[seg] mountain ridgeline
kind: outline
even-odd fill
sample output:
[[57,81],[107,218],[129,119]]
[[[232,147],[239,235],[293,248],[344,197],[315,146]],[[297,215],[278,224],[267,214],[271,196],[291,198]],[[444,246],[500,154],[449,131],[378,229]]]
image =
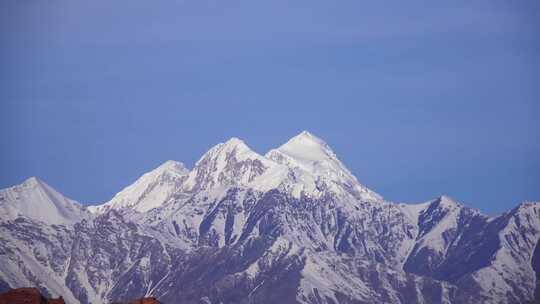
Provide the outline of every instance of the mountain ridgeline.
[[169,161],[143,176],[103,204],[86,207],[65,197],[37,178],[31,178],[21,184],[0,191],[0,292],[17,287],[36,287],[45,295],[55,297],[62,296],[67,303],[106,303],[154,296],[164,303],[210,304],[287,303],[325,304],[374,303],[525,303],[540,298],[540,203],[526,202],[499,216],[486,216],[445,196],[420,204],[391,203],[360,183],[324,141],[307,132],[303,132],[278,148],[260,156],[240,140],[233,138],[212,148],[188,171],[181,162]]

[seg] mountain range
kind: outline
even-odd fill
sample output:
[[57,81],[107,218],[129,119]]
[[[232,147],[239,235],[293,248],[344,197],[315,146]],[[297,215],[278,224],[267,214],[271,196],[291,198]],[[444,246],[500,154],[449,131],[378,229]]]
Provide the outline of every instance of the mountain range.
[[106,303],[150,296],[156,297],[163,303],[213,304],[242,303],[304,303],[308,304],[389,303],[524,303],[540,299],[540,202],[524,202],[499,216],[487,216],[444,195],[420,204],[407,204],[389,201],[360,183],[323,140],[305,131],[264,155],[253,152],[241,139],[233,138],[212,148],[189,170],[180,162],[168,161],[117,193],[110,201],[93,206],[86,206],[67,198],[34,176],[21,184],[0,191],[0,292],[16,287],[38,287],[46,296],[62,296],[67,303]]

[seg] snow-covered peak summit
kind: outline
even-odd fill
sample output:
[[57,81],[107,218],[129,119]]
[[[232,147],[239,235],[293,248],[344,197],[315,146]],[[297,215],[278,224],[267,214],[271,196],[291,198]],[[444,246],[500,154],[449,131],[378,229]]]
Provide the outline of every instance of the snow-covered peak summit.
[[182,162],[180,162],[172,160],[168,160],[155,169],[155,170],[166,171],[175,172],[181,174],[187,174],[189,171],[184,165]]
[[249,149],[243,140],[240,139],[236,137],[232,137],[229,139],[224,143],[221,144],[227,146],[233,146],[231,147],[238,146],[242,146],[240,147]]
[[465,207],[447,195],[443,195],[435,199],[422,204],[425,207],[419,212],[418,217],[419,232],[417,237],[419,246],[426,246],[430,248],[441,252],[445,250],[449,244],[444,237],[444,231],[455,231],[458,227],[460,218],[465,209],[472,214],[479,214],[479,211],[472,209],[465,208]]
[[327,161],[337,159],[336,155],[328,145],[321,139],[306,131],[303,131],[278,148],[277,150],[281,152],[305,163],[314,163]]
[[304,131],[292,138],[278,148],[270,150],[266,155],[266,157],[275,161],[293,168],[299,168],[312,174],[321,175],[326,175],[337,172],[353,176],[350,173],[337,158],[336,154],[332,150],[323,140],[306,131]]
[[279,165],[252,150],[240,139],[234,137],[223,143],[218,144],[205,153],[195,165],[184,185],[184,191],[192,192],[225,186],[245,186],[251,183],[264,174],[270,168],[274,168]]
[[463,207],[463,205],[451,197],[445,194],[444,194],[433,200],[431,204],[431,208],[437,208],[447,210],[455,210],[459,209]]
[[[229,154],[234,153],[235,155],[239,155],[246,154],[247,157],[252,156],[255,154],[258,156],[258,154],[250,149],[243,140],[233,137],[223,143],[220,143],[210,149],[199,161],[203,160],[209,156],[211,157],[220,154]],[[198,162],[196,165],[197,166]]]
[[444,203],[454,204],[458,204],[458,202],[450,196],[446,194],[442,194],[444,195],[440,195],[436,200],[437,200]]
[[278,148],[270,150],[265,156],[269,159],[286,166],[296,171],[300,175],[307,175],[311,177],[318,183],[323,182],[329,185],[337,185],[340,189],[344,189],[366,200],[381,200],[380,196],[359,183],[356,178],[343,164],[327,143],[323,140],[307,131],[304,131],[292,138]]
[[319,144],[320,145],[327,146],[326,142],[324,140],[317,136],[306,130],[304,130],[295,136],[289,139],[289,142],[314,142]]
[[22,186],[31,187],[35,186],[44,185],[45,183],[41,181],[38,177],[32,176],[24,181],[21,185]]
[[304,130],[295,136],[289,139],[288,143],[296,142],[299,143],[315,143],[319,145],[326,146],[327,146],[326,142],[320,138],[313,134],[308,131]]
[[37,177],[31,177],[20,184],[12,187],[0,190],[0,220],[5,220],[14,219],[20,216],[26,217],[44,222],[48,224],[72,224],[79,221],[88,216],[85,211],[78,202],[67,198],[48,185]]
[[169,160],[164,163],[155,169],[143,175],[132,184],[128,186],[118,193],[107,203],[97,206],[89,206],[88,210],[95,213],[99,213],[111,209],[121,209],[129,207],[138,212],[144,212],[157,207],[165,203],[170,196],[179,189],[189,172],[181,162]]

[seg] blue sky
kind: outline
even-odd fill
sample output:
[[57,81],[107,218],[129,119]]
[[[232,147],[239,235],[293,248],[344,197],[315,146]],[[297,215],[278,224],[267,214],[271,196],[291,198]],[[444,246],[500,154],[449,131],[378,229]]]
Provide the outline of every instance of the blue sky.
[[408,1],[319,1],[190,0],[153,2],[136,0],[101,1],[7,0],[0,3],[0,137],[0,187],[12,186],[35,174],[71,198],[84,202],[104,202],[143,173],[170,159],[180,160],[190,167],[208,148],[233,136],[242,138],[250,147],[261,154],[305,129],[325,139],[361,182],[392,201],[420,202],[445,194],[490,214],[502,212],[525,200],[540,200],[540,1]]

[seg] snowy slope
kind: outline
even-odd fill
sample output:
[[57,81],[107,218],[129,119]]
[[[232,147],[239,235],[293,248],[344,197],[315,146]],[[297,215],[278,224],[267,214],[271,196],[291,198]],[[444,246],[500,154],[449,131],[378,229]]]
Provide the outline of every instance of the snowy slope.
[[453,230],[456,230],[459,223],[459,216],[463,206],[447,196],[442,196],[439,198],[430,202],[429,208],[432,209],[419,215],[419,219],[421,227],[417,238],[418,246],[422,247],[425,246],[442,253],[444,253],[449,243],[445,236],[445,232]]
[[118,193],[107,203],[97,206],[88,207],[88,210],[94,213],[101,213],[110,209],[117,209],[130,208],[139,212],[145,212],[151,209],[158,207],[164,203],[179,189],[189,172],[182,163],[170,160],[164,163],[157,168],[143,175],[132,184]]
[[80,221],[88,216],[83,207],[76,201],[66,198],[44,182],[33,176],[22,183],[22,184],[5,189],[0,190],[0,220],[4,221],[10,219],[14,219],[20,216],[23,216],[44,222],[48,224],[64,224],[69,225]]
[[[485,267],[473,272],[470,276],[480,287],[482,297],[494,302],[500,299],[509,298],[509,302],[519,303],[524,298],[532,299],[535,294],[535,286],[540,282],[533,280],[540,274],[535,272],[531,264],[534,252],[538,253],[537,247],[540,239],[540,202],[524,202],[509,212],[493,220],[496,224],[498,222],[505,227],[498,232],[496,238],[499,242],[497,250],[492,254],[489,267]],[[508,294],[510,289],[512,293]]]

